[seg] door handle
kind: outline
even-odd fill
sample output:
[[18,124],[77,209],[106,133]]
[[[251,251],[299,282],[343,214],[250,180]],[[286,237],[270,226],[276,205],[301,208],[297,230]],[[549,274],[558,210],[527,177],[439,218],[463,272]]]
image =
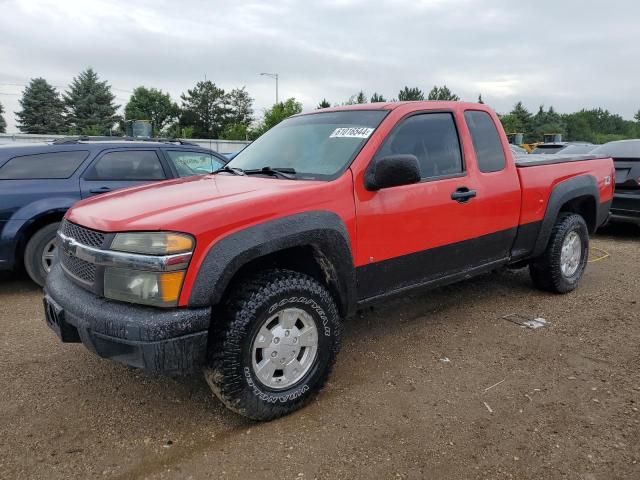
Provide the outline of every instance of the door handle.
[[95,189],[91,189],[90,192],[95,194],[104,193],[110,192],[112,189],[108,187],[100,187],[102,188]]
[[475,190],[471,190],[466,187],[460,187],[454,191],[451,195],[451,199],[460,203],[466,203],[472,198],[476,197],[477,193]]

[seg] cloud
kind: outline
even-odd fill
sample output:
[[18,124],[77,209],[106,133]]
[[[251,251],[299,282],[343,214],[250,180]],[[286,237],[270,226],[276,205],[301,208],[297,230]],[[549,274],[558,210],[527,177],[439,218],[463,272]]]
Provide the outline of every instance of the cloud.
[[113,85],[118,103],[125,104],[133,87],[143,84],[169,91],[174,98],[205,76],[226,89],[245,85],[256,101],[257,111],[271,105],[276,89],[272,80],[257,73],[276,72],[280,75],[280,98],[295,96],[310,110],[324,97],[334,104],[344,101],[362,88],[368,96],[375,91],[393,99],[404,85],[418,86],[425,90],[445,83],[465,100],[475,100],[478,95],[500,112],[508,111],[518,99],[534,110],[539,104],[552,105],[559,111],[572,111],[585,107],[603,106],[630,119],[640,107],[636,84],[640,73],[640,32],[636,25],[640,4],[632,0],[612,2],[553,1],[515,2],[504,0],[399,0],[383,2],[349,0],[244,2],[147,0],[134,2],[118,0],[25,0],[0,2],[3,14],[0,18],[0,101],[5,107],[10,132],[15,130],[12,112],[17,110],[21,87],[7,84],[26,84],[30,78],[41,76],[62,87],[89,64]]

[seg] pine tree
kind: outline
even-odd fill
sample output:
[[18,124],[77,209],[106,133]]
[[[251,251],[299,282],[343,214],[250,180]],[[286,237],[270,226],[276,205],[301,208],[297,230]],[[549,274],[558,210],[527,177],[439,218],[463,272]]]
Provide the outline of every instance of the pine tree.
[[119,118],[116,114],[119,105],[114,104],[115,97],[111,92],[111,86],[105,81],[100,81],[97,73],[90,67],[74,78],[69,88],[64,95],[64,101],[66,108],[68,122],[75,132],[81,134],[108,134]]
[[227,94],[225,99],[228,110],[228,114],[226,120],[227,128],[231,126],[243,126],[248,128],[253,120],[253,100],[247,91],[245,85],[241,88],[237,88],[232,90]]
[[531,119],[529,133],[532,141],[538,141],[543,140],[545,134],[552,134],[559,133],[564,135],[566,132],[566,124],[560,115],[550,106],[546,112],[543,105],[540,105],[539,110]]
[[349,105],[362,104],[367,103],[367,99],[363,91],[360,91],[360,92],[351,96],[344,104],[345,105]]
[[386,102],[386,99],[381,95],[376,92],[373,92],[375,93],[371,96],[370,103],[377,103]]
[[482,96],[480,93],[478,97],[478,102],[476,103],[483,104],[484,104],[484,102],[482,98]]
[[420,101],[424,100],[424,93],[420,89],[416,87],[410,88],[406,86],[399,92],[398,97],[398,101]]
[[3,116],[4,110],[4,108],[0,102],[0,133],[6,133],[6,122]]
[[453,101],[458,101],[461,99],[457,95],[452,93],[446,85],[442,86],[443,87],[434,86],[430,92],[428,96],[428,100]]
[[193,127],[194,138],[216,138],[221,135],[226,123],[229,113],[229,109],[226,104],[226,98],[224,90],[216,86],[213,82],[208,80],[197,82],[196,86],[181,95],[182,105],[182,112],[180,123],[182,127]]
[[640,123],[640,110],[638,110],[634,116],[634,119],[638,122]]
[[22,110],[16,113],[17,125],[20,131],[24,133],[39,134],[57,134],[65,132],[64,106],[59,94],[56,89],[52,86],[43,78],[36,78],[31,80],[29,84],[25,89],[22,97],[19,101]]
[[318,105],[316,108],[317,109],[322,109],[331,107],[330,102],[323,98],[323,99]]

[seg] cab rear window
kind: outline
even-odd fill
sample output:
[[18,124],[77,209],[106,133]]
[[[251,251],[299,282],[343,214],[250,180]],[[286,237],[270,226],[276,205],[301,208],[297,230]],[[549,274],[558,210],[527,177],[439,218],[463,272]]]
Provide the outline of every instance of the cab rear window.
[[8,180],[29,179],[65,179],[71,177],[73,174],[89,155],[89,151],[72,151],[66,152],[46,153],[13,157],[0,168],[0,179]]
[[506,164],[504,152],[498,132],[494,123],[490,115],[486,111],[469,110],[464,113],[465,120],[472,138],[472,142],[475,150],[478,166],[481,172],[485,173],[496,172],[504,169]]

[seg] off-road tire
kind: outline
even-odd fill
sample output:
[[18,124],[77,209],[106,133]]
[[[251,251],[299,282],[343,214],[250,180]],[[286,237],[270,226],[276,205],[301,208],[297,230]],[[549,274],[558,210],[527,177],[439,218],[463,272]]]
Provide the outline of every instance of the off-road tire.
[[[241,415],[255,420],[266,421],[280,417],[299,409],[309,402],[323,386],[333,367],[339,348],[341,332],[341,324],[334,298],[324,286],[308,275],[283,269],[273,269],[258,273],[242,282],[237,290],[222,307],[221,316],[213,319],[210,334],[207,365],[204,370],[205,377],[214,394],[230,409]],[[317,327],[318,339],[317,354],[311,367],[299,381],[286,390],[272,390],[257,379],[252,366],[252,347],[254,338],[263,323],[275,312],[285,308],[299,308],[311,315]]]
[[[562,294],[567,293],[575,289],[583,274],[588,260],[589,246],[589,237],[588,228],[583,217],[577,214],[569,213],[563,213],[558,219],[552,230],[546,249],[542,255],[530,262],[529,269],[531,278],[535,287],[542,290]],[[561,254],[563,242],[568,235],[575,230],[581,241],[581,257],[577,270],[570,276],[565,276],[561,268]]]
[[42,257],[44,249],[55,237],[59,226],[59,222],[46,225],[36,232],[29,240],[26,246],[23,259],[25,268],[31,279],[40,286],[43,287],[47,276],[47,272],[42,264]]

